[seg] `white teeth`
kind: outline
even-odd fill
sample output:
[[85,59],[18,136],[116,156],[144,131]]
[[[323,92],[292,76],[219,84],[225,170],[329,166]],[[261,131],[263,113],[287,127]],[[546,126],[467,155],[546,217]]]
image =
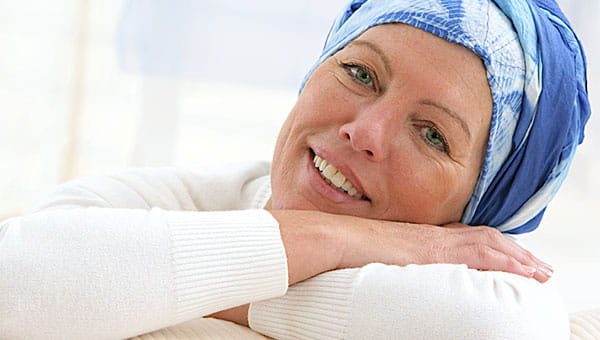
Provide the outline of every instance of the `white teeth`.
[[326,181],[329,184],[337,189],[342,190],[352,196],[359,198],[365,199],[366,197],[355,188],[353,186],[350,182],[346,180],[345,176],[340,172],[332,165],[325,160],[315,155],[313,160],[315,167],[319,169],[321,175]]
[[316,167],[319,168],[320,171],[322,171],[326,168],[328,164],[326,160],[323,159],[316,155],[315,156],[313,160],[313,161]]
[[[352,186],[352,188],[348,190],[348,194],[352,196],[354,196],[355,196],[355,198],[358,193],[358,191],[354,188]],[[360,195],[361,197],[363,196],[361,195]]]
[[341,186],[345,191],[349,191],[353,186],[352,185],[349,181],[345,181]]
[[332,183],[337,187],[342,187],[342,184],[344,184],[344,182],[347,182],[345,176],[339,172],[337,172],[331,179]]
[[326,160],[322,160],[321,164],[319,166],[319,170],[322,171],[326,168],[328,164]]
[[333,176],[337,173],[337,169],[332,165],[328,165],[322,172],[322,173],[327,179],[332,180]]
[[319,156],[315,156],[314,162],[316,167],[318,168],[323,161]]

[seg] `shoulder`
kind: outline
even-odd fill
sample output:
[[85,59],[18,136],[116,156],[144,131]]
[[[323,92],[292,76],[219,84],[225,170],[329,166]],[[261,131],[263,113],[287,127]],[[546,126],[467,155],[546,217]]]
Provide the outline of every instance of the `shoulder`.
[[252,208],[256,194],[262,188],[268,186],[270,166],[269,162],[261,161],[249,162],[226,164],[220,166],[203,168],[161,167],[130,168],[107,175],[99,175],[87,176],[64,183],[55,187],[37,203],[33,211],[37,211],[57,208],[86,207],[136,208],[143,209],[157,207],[169,210],[235,210]]

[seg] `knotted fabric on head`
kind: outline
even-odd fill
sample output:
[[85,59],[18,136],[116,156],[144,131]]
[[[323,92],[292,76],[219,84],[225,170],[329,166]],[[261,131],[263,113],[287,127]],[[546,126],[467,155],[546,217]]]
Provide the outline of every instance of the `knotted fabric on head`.
[[585,57],[581,44],[554,0],[353,0],[348,3],[331,28],[320,58],[304,79],[302,88],[316,67],[374,25],[389,23],[405,23],[470,49],[482,59],[486,68],[493,99],[493,112],[485,160],[473,193],[464,212],[462,223],[493,226],[503,232],[518,234],[534,230],[539,224],[547,205],[563,182],[578,144],[582,143],[584,126],[591,113],[587,94]]

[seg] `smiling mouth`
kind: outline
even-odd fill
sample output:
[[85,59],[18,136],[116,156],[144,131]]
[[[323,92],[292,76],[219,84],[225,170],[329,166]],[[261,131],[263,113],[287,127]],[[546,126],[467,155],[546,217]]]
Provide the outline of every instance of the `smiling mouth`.
[[369,200],[369,198],[360,192],[348,181],[344,175],[340,172],[332,165],[327,162],[327,160],[323,159],[317,155],[314,155],[313,162],[315,167],[319,172],[321,176],[331,187],[347,194],[353,197],[364,200]]

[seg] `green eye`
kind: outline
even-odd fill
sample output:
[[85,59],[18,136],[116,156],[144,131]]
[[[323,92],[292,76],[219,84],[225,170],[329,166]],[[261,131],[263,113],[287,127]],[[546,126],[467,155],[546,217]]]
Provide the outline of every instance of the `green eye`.
[[363,85],[369,86],[376,89],[375,79],[369,69],[361,65],[353,64],[342,64],[345,69],[349,75],[353,78],[353,80]]
[[370,84],[373,80],[369,72],[361,68],[358,68],[354,73],[355,78],[360,82],[364,84]]
[[446,142],[444,138],[435,128],[431,127],[425,127],[426,131],[425,132],[425,139],[437,149],[444,152],[447,152],[448,147]]

